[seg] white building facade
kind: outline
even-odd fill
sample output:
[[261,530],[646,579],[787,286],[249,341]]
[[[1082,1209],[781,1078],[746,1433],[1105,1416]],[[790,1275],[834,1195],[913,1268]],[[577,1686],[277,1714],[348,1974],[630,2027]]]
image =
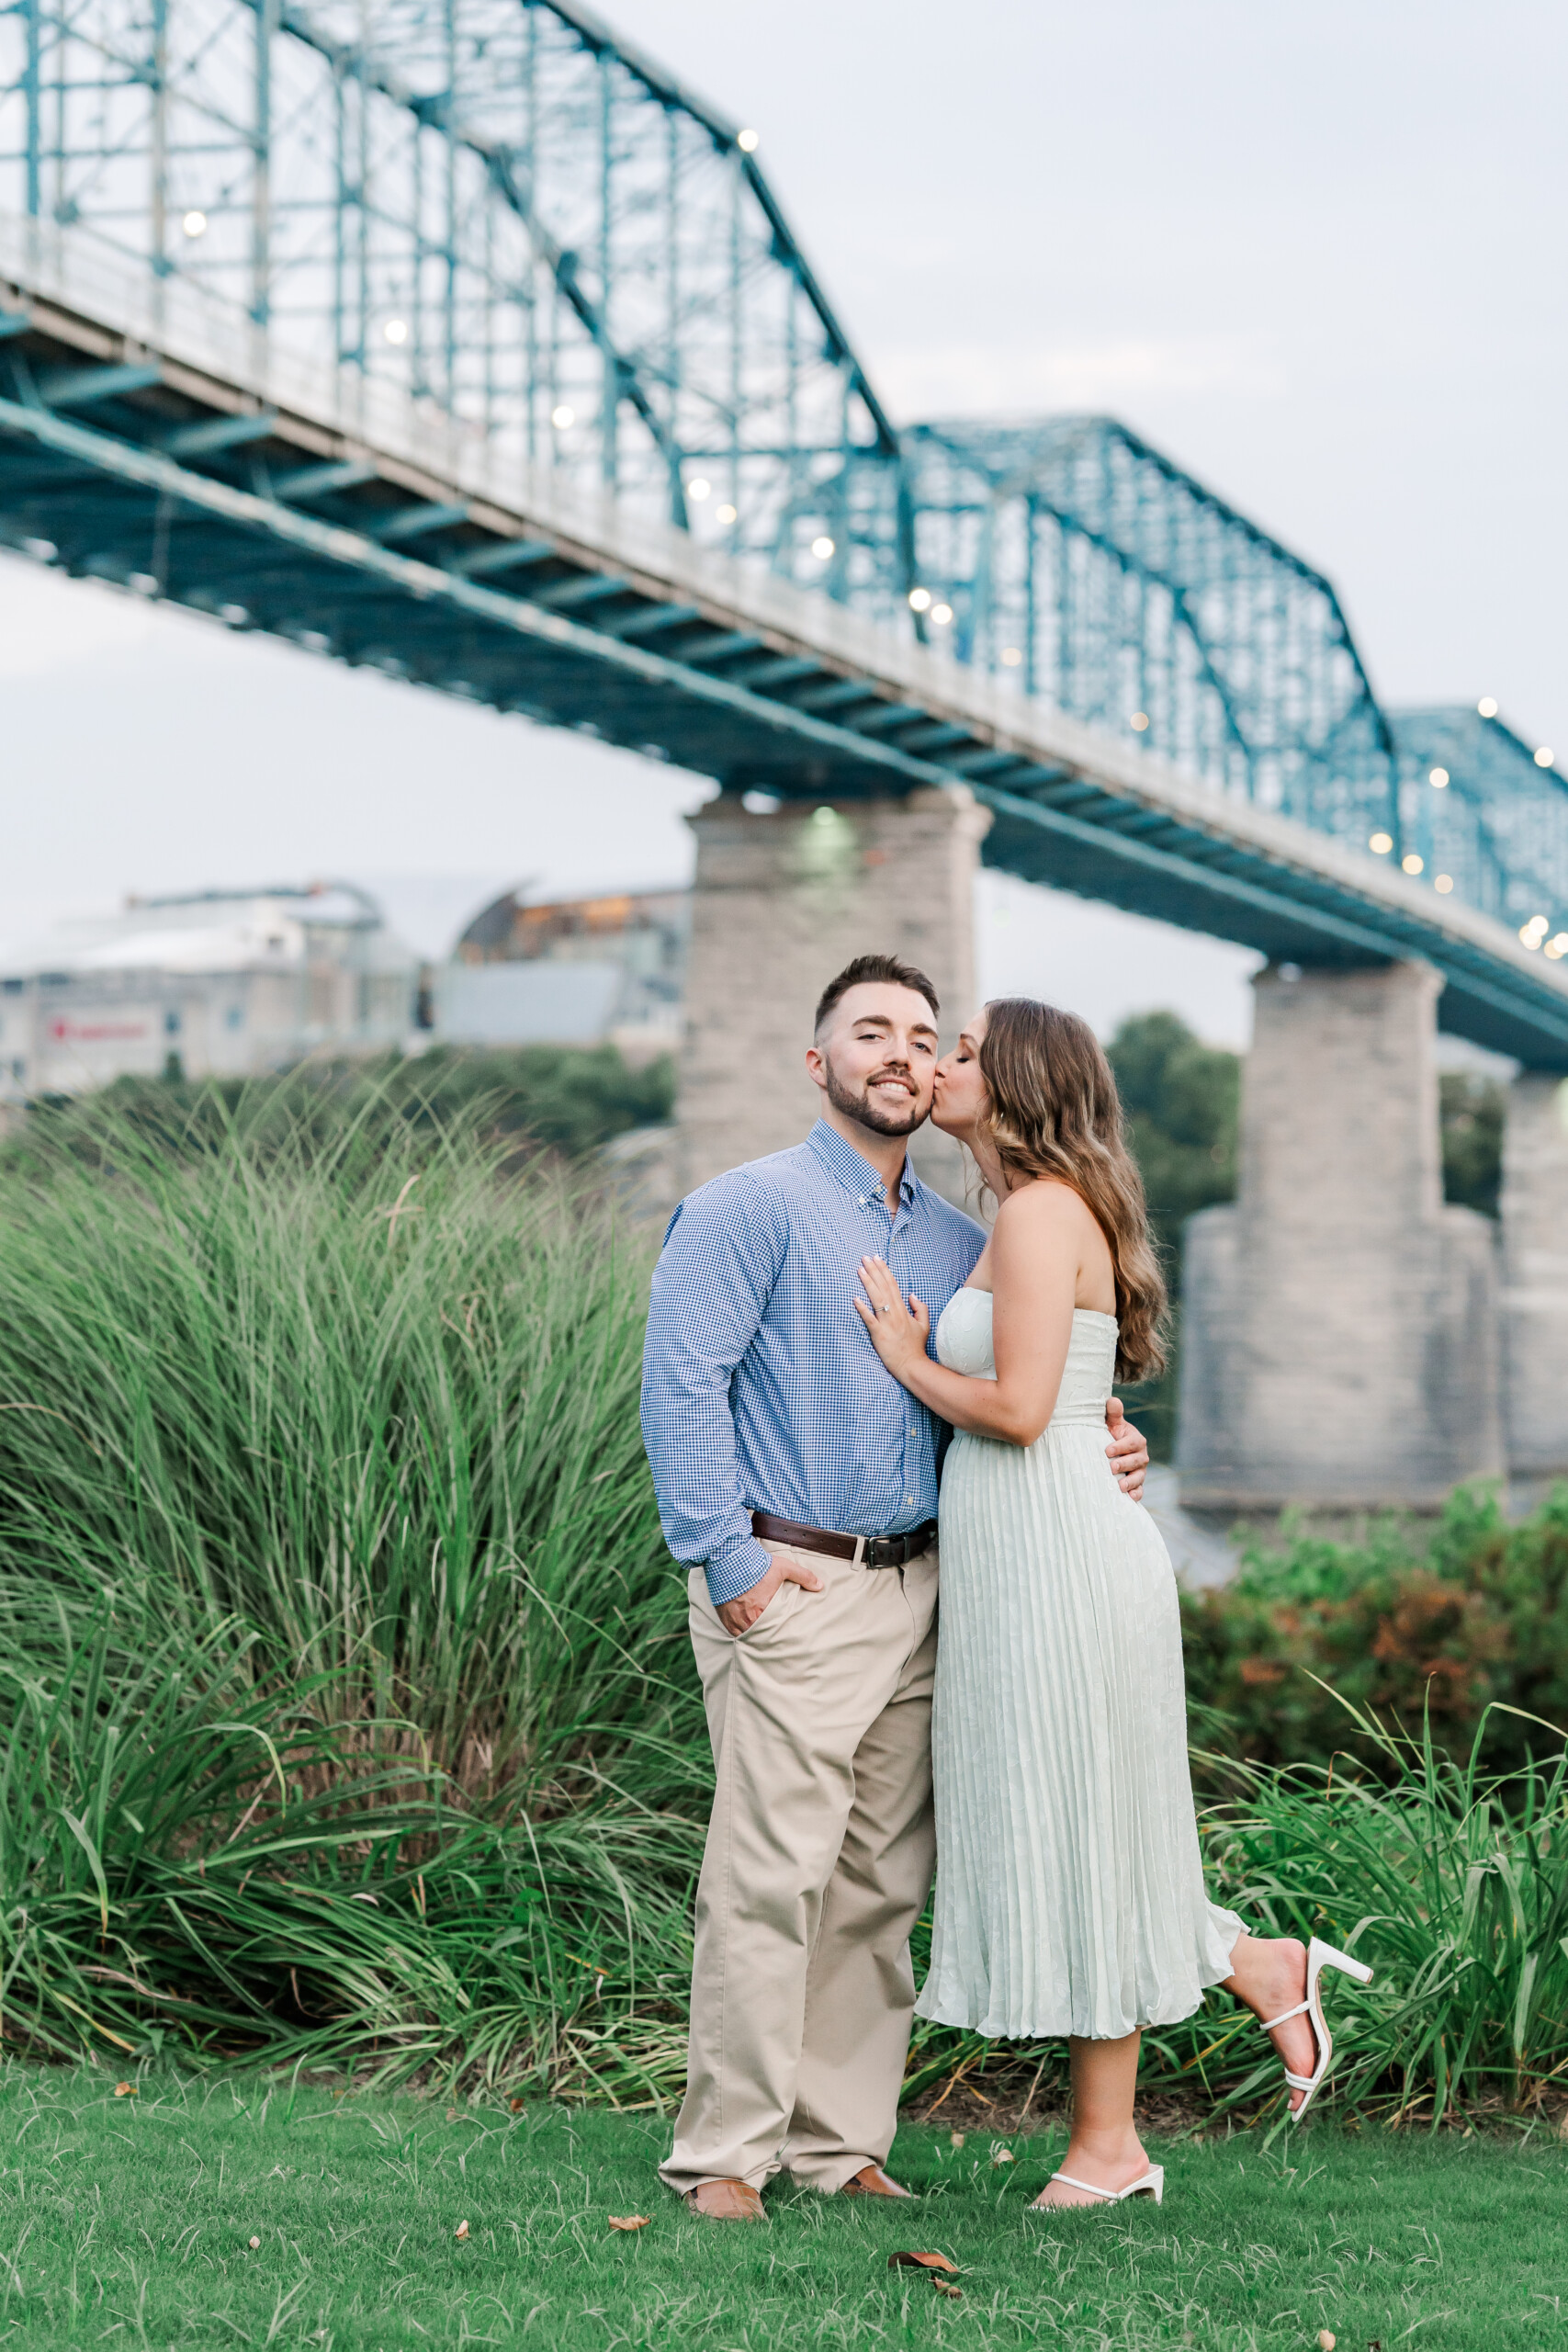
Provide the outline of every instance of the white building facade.
[[130,901],[120,916],[67,925],[25,950],[0,956],[0,1102],[85,1091],[123,1076],[243,1077],[282,1069],[317,1051],[364,1053],[406,1045],[414,1023],[419,961],[389,930],[374,899],[352,884],[332,884]]

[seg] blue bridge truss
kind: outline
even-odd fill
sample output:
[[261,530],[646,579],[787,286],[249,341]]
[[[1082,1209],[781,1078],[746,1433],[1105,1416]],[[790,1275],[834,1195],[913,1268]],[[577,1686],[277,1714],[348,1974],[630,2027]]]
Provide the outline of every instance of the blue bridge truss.
[[446,689],[633,744],[741,788],[822,797],[964,781],[996,811],[986,854],[1014,870],[1304,961],[1426,954],[1446,972],[1445,1023],[1540,1065],[1568,1067],[1568,797],[1551,762],[1487,706],[1395,713],[1380,707],[1330,582],[1121,424],[1101,416],[893,424],[763,175],[756,134],[716,112],[582,7],[552,0],[0,0],[0,535],[38,556]]

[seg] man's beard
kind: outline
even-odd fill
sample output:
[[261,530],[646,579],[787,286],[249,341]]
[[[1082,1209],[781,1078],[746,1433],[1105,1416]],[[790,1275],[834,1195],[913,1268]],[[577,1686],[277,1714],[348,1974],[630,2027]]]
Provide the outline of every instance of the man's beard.
[[870,1086],[874,1080],[886,1073],[876,1071],[857,1094],[852,1093],[840,1080],[829,1058],[825,1057],[826,1090],[829,1102],[842,1114],[874,1133],[893,1136],[912,1135],[927,1114],[919,1108],[917,1095],[909,1093],[908,1113],[902,1116],[870,1100]]

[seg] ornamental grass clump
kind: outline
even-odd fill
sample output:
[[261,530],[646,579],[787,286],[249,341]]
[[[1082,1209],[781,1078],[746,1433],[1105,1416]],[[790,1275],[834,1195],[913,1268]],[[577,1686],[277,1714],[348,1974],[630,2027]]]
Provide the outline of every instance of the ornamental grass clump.
[[[1214,1756],[1196,1758],[1226,1776],[1233,1794],[1199,1814],[1209,1889],[1257,1934],[1320,1937],[1374,1966],[1373,1983],[1363,1988],[1337,1974],[1324,1994],[1336,2044],[1335,2100],[1406,2125],[1495,2111],[1561,2111],[1568,2086],[1568,1762],[1561,1737],[1538,1723],[1535,1736],[1551,1759],[1491,1774],[1481,1760],[1492,1726],[1483,1719],[1469,1758],[1456,1761],[1430,1736],[1400,1735],[1326,1695],[1375,1770],[1346,1752],[1322,1764],[1261,1768]],[[1281,2066],[1251,2013],[1215,1988],[1190,2020],[1145,2032],[1140,2085],[1144,2096],[1174,2096],[1202,2119],[1286,2120]],[[1047,2098],[1066,2088],[1065,2052],[1057,2045],[1012,2050],[924,2026],[919,2029],[910,2085],[931,2097],[953,2078],[1002,2098],[1030,2082]]]
[[705,1806],[705,1742],[685,1662],[683,1591],[663,1549],[637,1431],[637,1399],[648,1255],[580,1180],[541,1164],[509,1181],[478,1124],[417,1131],[355,1118],[326,1149],[320,1130],[253,1148],[239,1120],[187,1154],[127,1123],[96,1154],[31,1152],[0,1178],[0,1600],[11,1736],[0,1808],[0,1908],[6,2036],[50,2053],[176,2045],[186,2056],[286,2056],[407,2073],[431,2064],[650,2098],[679,2066],[685,1924]]
[[[1533,2108],[1568,2089],[1568,1753],[1549,1724],[1532,1726],[1547,1759],[1493,1773],[1481,1761],[1495,1727],[1483,1714],[1468,1758],[1456,1759],[1435,1743],[1429,1722],[1419,1737],[1382,1732],[1370,1716],[1345,1705],[1347,1726],[1379,1762],[1375,1771],[1351,1759],[1269,1770],[1242,1768],[1240,1794],[1203,1816],[1204,1853],[1219,1896],[1261,1932],[1320,1936],[1375,1965],[1373,1984],[1360,1989],[1336,1978],[1331,1993],[1338,2098],[1401,2120],[1441,2120],[1450,2111]],[[1217,1994],[1178,2039],[1153,2035],[1169,2079],[1197,2078],[1223,2088],[1229,2108],[1277,2095],[1280,2070],[1250,2016]]]

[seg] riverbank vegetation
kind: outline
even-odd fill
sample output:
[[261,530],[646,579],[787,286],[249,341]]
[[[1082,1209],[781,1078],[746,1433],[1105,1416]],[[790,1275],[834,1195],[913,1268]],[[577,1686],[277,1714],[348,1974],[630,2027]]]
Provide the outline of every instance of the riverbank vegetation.
[[[680,2088],[690,1900],[709,1793],[705,1736],[684,1639],[684,1588],[663,1551],[637,1429],[637,1390],[650,1240],[628,1231],[583,1170],[517,1149],[482,1114],[389,1120],[371,1095],[334,1126],[204,1113],[197,1136],[151,1133],[141,1115],[36,1128],[0,1172],[0,1693],[9,1736],[0,1770],[0,1973],[6,2051],[133,2077],[137,2067],[334,2069],[342,2079],[659,2109]],[[1510,1531],[1484,1500],[1460,1502],[1423,1555],[1404,1531],[1373,1532],[1360,1550],[1297,1544],[1253,1563],[1234,1593],[1189,1608],[1189,1653],[1209,1777],[1203,1842],[1216,1894],[1259,1923],[1353,1943],[1379,1970],[1369,1991],[1339,1993],[1344,2096],[1406,2121],[1491,2107],[1549,2108],[1568,2068],[1568,1802],[1551,1720],[1568,1505]],[[1251,2024],[1217,1996],[1189,2026],[1149,2037],[1147,2084],[1239,2117],[1278,2113],[1279,2070]],[[924,2030],[911,2058],[910,2096],[921,2104],[1018,2080],[1052,2091],[1059,2052],[987,2052],[966,2038]],[[1338,1679],[1354,1715],[1309,1679]]]

